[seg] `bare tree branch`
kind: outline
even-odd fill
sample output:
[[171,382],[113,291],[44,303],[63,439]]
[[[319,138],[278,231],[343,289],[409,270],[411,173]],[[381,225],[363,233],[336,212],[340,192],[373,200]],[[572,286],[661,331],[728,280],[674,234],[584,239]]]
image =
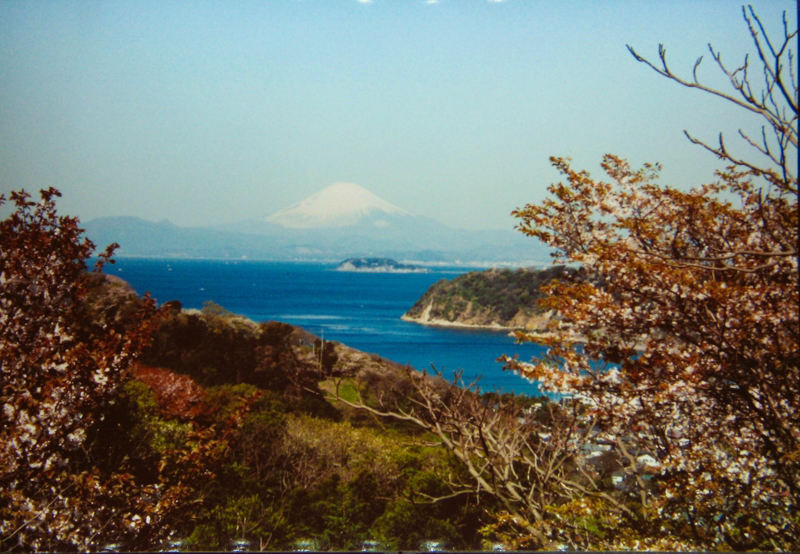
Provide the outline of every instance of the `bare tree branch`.
[[[798,194],[798,183],[796,171],[798,140],[798,85],[794,64],[795,56],[791,49],[792,40],[797,37],[797,29],[790,33],[785,12],[783,18],[783,41],[778,45],[772,42],[752,7],[742,8],[742,13],[757,53],[764,79],[763,87],[760,93],[755,92],[751,81],[749,56],[745,56],[742,65],[732,70],[723,62],[720,52],[708,45],[709,51],[720,71],[728,78],[733,92],[725,92],[703,84],[697,74],[703,57],[699,57],[693,65],[691,80],[684,79],[672,71],[667,63],[666,49],[662,43],[658,47],[659,64],[653,63],[637,53],[631,45],[626,46],[637,61],[644,63],[659,74],[685,87],[700,90],[725,100],[765,119],[774,136],[775,146],[772,147],[764,125],[760,144],[750,138],[741,128],[738,133],[747,144],[769,160],[780,171],[734,156],[726,149],[721,134],[718,147],[713,147],[684,131],[690,141],[737,166],[747,168],[766,178],[770,183],[791,194]],[[789,148],[794,148],[794,156],[788,155]]]
[[[547,423],[537,422],[535,413],[526,413],[515,400],[489,400],[478,393],[475,383],[460,387],[460,373],[450,385],[442,379],[440,373],[430,376],[408,370],[407,375],[411,386],[409,392],[377,396],[367,401],[358,386],[358,400],[354,402],[342,398],[336,386],[336,399],[345,405],[385,418],[408,422],[434,434],[463,463],[474,482],[471,486],[447,480],[453,492],[442,499],[470,492],[485,492],[500,501],[508,513],[527,523],[526,530],[538,540],[542,546],[550,545],[554,531],[549,510],[555,505],[587,496],[600,498],[625,517],[637,517],[622,502],[600,489],[595,479],[579,460],[581,447],[592,433],[593,425],[588,419],[579,430],[580,418],[578,411],[569,412],[552,404],[547,404],[548,413],[540,415]],[[441,498],[429,497],[430,502]]]

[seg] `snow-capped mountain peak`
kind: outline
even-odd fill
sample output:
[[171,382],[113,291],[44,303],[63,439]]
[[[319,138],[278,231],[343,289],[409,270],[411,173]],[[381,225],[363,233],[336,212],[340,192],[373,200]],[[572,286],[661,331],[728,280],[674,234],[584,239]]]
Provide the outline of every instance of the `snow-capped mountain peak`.
[[381,216],[408,216],[413,215],[395,206],[356,184],[350,183],[336,183],[305,199],[265,218],[266,221],[288,228],[300,229],[309,228],[349,227],[369,220],[376,226],[389,225]]

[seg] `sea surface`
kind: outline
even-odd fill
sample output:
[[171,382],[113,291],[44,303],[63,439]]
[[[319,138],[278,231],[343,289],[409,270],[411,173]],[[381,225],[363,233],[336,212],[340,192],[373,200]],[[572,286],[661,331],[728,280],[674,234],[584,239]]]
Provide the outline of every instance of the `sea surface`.
[[518,344],[505,332],[424,326],[402,321],[401,316],[439,279],[453,279],[471,268],[436,268],[430,273],[360,273],[335,271],[336,264],[314,263],[119,258],[114,265],[106,266],[105,271],[123,278],[141,294],[148,292],[160,303],[176,299],[186,308],[202,309],[204,301],[212,301],[228,310],[259,322],[273,320],[299,326],[321,337],[422,370],[434,367],[450,378],[455,370],[462,370],[464,379],[468,382],[480,377],[480,389],[536,396],[540,394],[537,384],[503,370],[497,358],[503,354],[518,354],[523,361],[544,354],[543,347],[532,344]]

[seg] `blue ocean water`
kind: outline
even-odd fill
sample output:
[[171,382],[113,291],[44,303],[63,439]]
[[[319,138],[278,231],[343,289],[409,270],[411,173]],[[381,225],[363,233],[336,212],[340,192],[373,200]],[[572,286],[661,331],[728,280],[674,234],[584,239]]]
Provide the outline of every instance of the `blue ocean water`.
[[141,294],[149,291],[160,303],[178,299],[185,308],[202,308],[204,302],[210,300],[230,311],[258,321],[276,320],[299,326],[328,340],[339,341],[351,347],[420,369],[430,369],[432,365],[451,377],[454,370],[463,370],[465,380],[470,381],[481,375],[480,388],[485,391],[495,390],[531,395],[540,395],[537,385],[505,370],[496,360],[502,354],[519,354],[524,361],[543,354],[544,348],[531,344],[517,344],[506,332],[430,327],[402,321],[401,317],[433,283],[444,278],[451,279],[468,270],[464,268],[442,268],[423,274],[335,272],[336,264],[241,261],[142,259],[123,258],[105,270],[128,281]]

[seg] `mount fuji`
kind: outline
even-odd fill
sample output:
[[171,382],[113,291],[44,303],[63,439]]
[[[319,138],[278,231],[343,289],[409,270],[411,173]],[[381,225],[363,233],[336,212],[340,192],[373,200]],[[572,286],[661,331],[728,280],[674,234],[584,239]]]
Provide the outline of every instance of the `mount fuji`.
[[515,265],[530,265],[534,263],[548,263],[548,251],[540,243],[511,230],[494,230],[476,231],[451,228],[433,219],[413,214],[386,201],[360,186],[352,183],[336,183],[301,201],[264,217],[247,220],[227,226],[183,228],[166,221],[155,223],[129,217],[104,218],[90,221],[84,225],[90,240],[101,245],[118,242],[121,246],[116,255],[126,256],[221,258],[229,259],[240,258],[274,260],[338,261],[355,257],[385,257],[407,262],[480,264],[487,263],[507,263]]
[[338,183],[329,186],[304,200],[264,218],[265,221],[279,225],[285,228],[301,229],[320,228],[336,228],[367,224],[382,227],[391,225],[390,220],[397,218],[414,217],[412,214],[393,205],[356,184],[350,183]]
[[421,251],[438,252],[450,241],[457,240],[458,232],[430,218],[413,214],[388,202],[362,187],[352,183],[336,183],[301,201],[261,219],[240,224],[236,229],[242,232],[255,232],[290,241],[297,245],[296,253],[312,251],[332,256],[383,256],[408,258]]

